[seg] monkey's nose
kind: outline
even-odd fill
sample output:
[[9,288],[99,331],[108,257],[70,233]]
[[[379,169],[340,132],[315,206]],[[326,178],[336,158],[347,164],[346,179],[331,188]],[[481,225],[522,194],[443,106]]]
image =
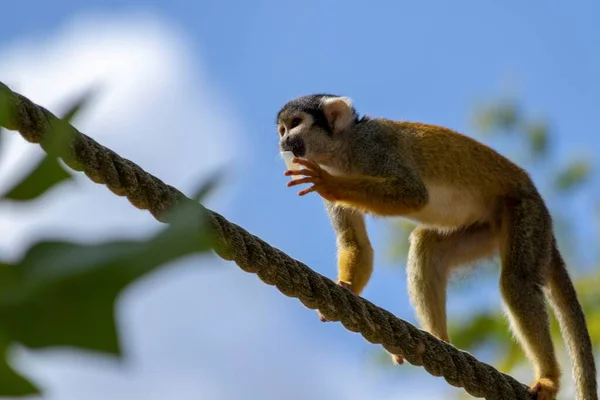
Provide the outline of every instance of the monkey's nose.
[[302,138],[298,136],[293,135],[287,137],[284,141],[283,147],[285,151],[291,151],[297,157],[303,157],[306,151],[305,144]]

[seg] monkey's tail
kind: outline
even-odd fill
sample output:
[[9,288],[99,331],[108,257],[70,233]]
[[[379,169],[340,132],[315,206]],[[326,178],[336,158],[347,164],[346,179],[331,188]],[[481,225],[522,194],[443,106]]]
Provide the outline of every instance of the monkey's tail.
[[572,372],[578,400],[598,400],[597,377],[593,350],[583,310],[578,300],[574,286],[566,268],[563,258],[555,245],[553,250],[552,263],[550,270],[548,286],[549,299],[556,315],[572,364]]

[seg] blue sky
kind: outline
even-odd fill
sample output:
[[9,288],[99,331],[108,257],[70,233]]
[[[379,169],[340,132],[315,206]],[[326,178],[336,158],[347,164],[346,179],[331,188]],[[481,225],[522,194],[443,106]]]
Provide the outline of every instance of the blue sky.
[[[600,3],[574,0],[568,7],[557,2],[478,1],[448,2],[268,1],[58,1],[8,2],[2,8],[9,17],[0,27],[0,80],[56,112],[90,83],[101,81],[108,87],[77,124],[80,129],[175,186],[189,192],[207,171],[225,165],[230,167],[226,183],[209,205],[240,225],[327,276],[335,278],[335,249],[333,232],[318,196],[296,197],[296,190],[285,188],[284,165],[278,155],[274,116],[279,107],[291,97],[312,92],[334,92],[352,97],[359,111],[370,115],[437,123],[472,135],[471,113],[476,104],[499,95],[514,92],[533,115],[548,115],[559,136],[554,146],[559,161],[578,151],[594,156],[599,147],[600,61]],[[198,258],[183,261],[129,289],[119,304],[120,320],[128,346],[128,364],[123,368],[103,359],[81,360],[80,356],[62,352],[20,352],[17,360],[50,389],[50,398],[167,398],[194,399],[281,398],[346,398],[350,399],[439,397],[458,392],[418,368],[378,369],[368,361],[375,348],[336,324],[320,324],[315,313],[226,263]],[[101,240],[111,234],[130,236],[148,234],[159,225],[105,189],[82,178],[57,190],[29,211],[14,205],[0,207],[0,230],[13,228],[13,236],[0,238],[0,251],[16,255],[30,238],[54,233],[83,240]],[[383,220],[367,222],[378,255],[375,275],[364,296],[403,318],[415,322],[406,294],[404,272],[384,259],[387,226]],[[0,155],[0,185],[8,184],[18,166],[40,152],[14,135]],[[482,305],[497,304],[498,296],[486,287],[473,294]],[[449,299],[452,314],[458,316],[473,299],[456,296]],[[575,198],[579,218],[591,205],[589,193]],[[91,215],[93,209],[106,209],[106,215]]]

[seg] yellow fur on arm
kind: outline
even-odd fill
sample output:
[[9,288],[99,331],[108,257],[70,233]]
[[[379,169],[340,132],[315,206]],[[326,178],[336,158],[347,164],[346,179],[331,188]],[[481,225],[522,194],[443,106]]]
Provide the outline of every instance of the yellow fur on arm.
[[373,250],[369,245],[359,246],[340,244],[338,250],[338,280],[352,285],[352,290],[355,294],[360,295],[367,284],[373,270]]
[[425,188],[417,185],[413,188],[413,182],[403,182],[398,179],[373,176],[356,175],[352,176],[335,176],[328,186],[338,199],[337,203],[366,212],[378,215],[403,215],[417,210],[426,204],[427,197]]

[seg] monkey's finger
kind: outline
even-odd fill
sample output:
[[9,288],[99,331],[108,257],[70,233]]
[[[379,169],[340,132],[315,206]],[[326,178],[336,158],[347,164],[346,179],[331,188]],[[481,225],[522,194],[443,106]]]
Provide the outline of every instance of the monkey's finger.
[[303,178],[291,181],[287,183],[287,186],[290,187],[306,183],[316,183],[316,178],[310,177],[305,177],[307,178]]
[[342,281],[338,281],[337,283],[339,286],[348,290],[351,292],[354,292],[352,284]]
[[321,322],[328,322],[328,321],[323,315],[320,311],[317,311],[319,318]]
[[298,158],[294,158],[293,157],[292,162],[295,163],[305,166],[310,169],[313,170],[320,170],[320,168],[318,164],[312,161],[304,159]]
[[299,192],[298,193],[299,196],[303,196],[310,193],[315,191],[316,189],[316,187],[314,186],[312,186]]
[[404,357],[401,355],[392,355],[392,360],[394,365],[400,365],[404,364]]
[[315,177],[319,175],[319,172],[317,171],[306,169],[302,169],[300,170],[286,170],[284,173],[285,176],[300,175],[312,176]]

